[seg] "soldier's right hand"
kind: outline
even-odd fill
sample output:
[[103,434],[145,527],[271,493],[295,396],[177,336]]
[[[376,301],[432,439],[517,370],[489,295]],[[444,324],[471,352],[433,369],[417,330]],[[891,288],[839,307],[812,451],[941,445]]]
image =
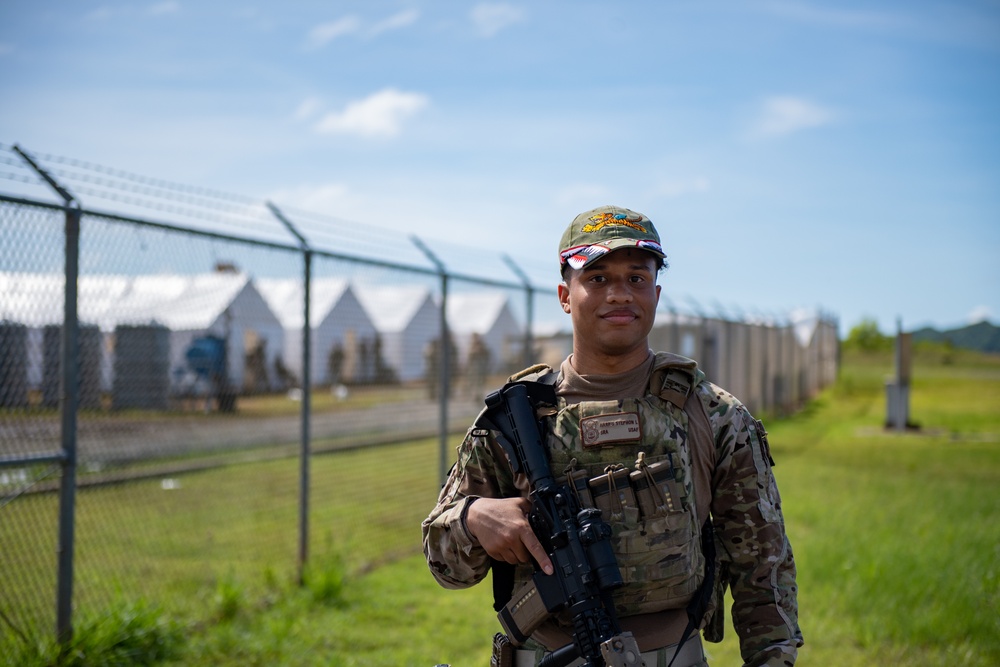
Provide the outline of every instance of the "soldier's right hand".
[[483,498],[478,499],[469,506],[466,518],[466,525],[469,531],[491,558],[512,564],[529,563],[533,558],[546,574],[552,574],[554,567],[528,522],[528,513],[532,505],[527,498]]

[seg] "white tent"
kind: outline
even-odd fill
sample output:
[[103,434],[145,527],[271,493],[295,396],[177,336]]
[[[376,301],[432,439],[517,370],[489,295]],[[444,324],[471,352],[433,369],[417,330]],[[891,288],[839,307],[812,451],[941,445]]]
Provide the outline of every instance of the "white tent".
[[[43,330],[49,326],[61,326],[64,318],[64,275],[56,273],[32,273],[0,272],[0,319],[26,325],[26,379],[28,387],[37,389],[42,385],[44,358]],[[78,281],[78,296],[77,313],[81,326],[98,324],[103,314],[128,289],[129,279],[124,276],[85,276]],[[102,349],[101,369],[102,387],[107,390],[110,386],[110,359],[103,355]]]
[[[30,273],[0,272],[0,320],[16,321],[34,328],[62,324],[64,299],[63,293],[64,279],[63,274],[51,273],[42,274]],[[122,276],[85,276],[78,283],[78,316],[81,322],[92,323],[114,303],[119,300],[128,287],[129,279]]]
[[[246,364],[248,355],[264,353],[262,361],[272,385],[274,361],[283,346],[283,329],[246,274],[230,273],[208,273],[195,275],[174,274],[131,276],[109,275],[81,276],[78,282],[78,316],[81,324],[97,325],[109,339],[117,326],[159,324],[170,329],[169,372],[176,383],[188,371],[185,354],[194,338],[209,334],[226,338],[228,346],[229,380],[239,388],[247,381]],[[0,273],[0,318],[29,326],[27,358],[29,385],[36,387],[41,378],[41,329],[47,325],[62,325],[64,276],[57,274]],[[103,384],[106,390],[111,384],[111,359],[107,356],[102,363]]]
[[[376,329],[347,280],[338,278],[317,278],[312,281],[310,292],[310,318],[312,325],[311,378],[315,385],[341,381],[360,382],[370,381],[374,377],[375,365],[373,355]],[[302,281],[294,279],[257,279],[255,284],[285,329],[283,356],[285,367],[301,380],[302,374],[302,340],[304,324],[304,293]]]
[[449,293],[447,304],[447,316],[450,331],[457,349],[460,363],[467,364],[474,333],[478,335],[489,352],[490,361],[489,372],[499,371],[506,362],[520,360],[523,356],[523,329],[516,319],[510,306],[508,296],[502,292],[488,292]]
[[[194,339],[206,335],[218,336],[226,340],[229,381],[237,387],[254,390],[261,390],[276,387],[275,362],[283,347],[284,331],[278,320],[246,274],[219,272],[193,275],[136,276],[120,299],[107,310],[99,323],[106,331],[120,324],[162,324],[170,330],[170,367],[172,376],[179,380],[189,370],[185,355]],[[254,368],[253,359],[258,359],[258,367]]]
[[440,336],[440,309],[435,303],[429,290],[419,286],[372,286],[354,285],[358,298],[374,324],[380,338],[382,359],[394,370],[400,380],[405,381],[423,378],[425,374],[425,354],[431,342]]

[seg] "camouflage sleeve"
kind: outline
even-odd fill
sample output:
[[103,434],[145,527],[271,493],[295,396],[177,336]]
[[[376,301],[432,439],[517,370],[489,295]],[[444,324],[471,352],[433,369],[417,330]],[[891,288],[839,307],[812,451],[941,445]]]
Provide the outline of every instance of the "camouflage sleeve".
[[422,523],[423,549],[430,570],[440,585],[448,589],[465,588],[484,580],[489,570],[490,559],[480,545],[470,534],[465,524],[465,515],[472,500],[479,497],[505,497],[518,494],[512,489],[510,468],[499,446],[488,432],[470,429],[458,449],[458,459],[439,495],[436,506]]
[[733,599],[733,623],[739,637],[742,657],[747,667],[794,665],[798,648],[803,642],[798,623],[796,569],[791,547],[785,533],[780,497],[771,468],[773,464],[763,426],[732,396],[719,390],[708,407],[716,439],[717,457],[713,480],[712,516],[718,542],[721,546],[722,571],[727,573]]

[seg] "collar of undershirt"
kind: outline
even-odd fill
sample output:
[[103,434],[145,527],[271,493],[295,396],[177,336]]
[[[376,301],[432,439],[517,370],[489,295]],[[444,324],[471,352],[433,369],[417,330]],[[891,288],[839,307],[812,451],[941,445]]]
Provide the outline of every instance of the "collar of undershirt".
[[572,355],[568,356],[560,366],[560,381],[557,387],[557,394],[565,399],[568,405],[591,400],[599,401],[616,400],[627,398],[638,398],[646,394],[650,375],[655,359],[653,352],[649,350],[647,359],[631,370],[616,374],[578,374],[572,366]]

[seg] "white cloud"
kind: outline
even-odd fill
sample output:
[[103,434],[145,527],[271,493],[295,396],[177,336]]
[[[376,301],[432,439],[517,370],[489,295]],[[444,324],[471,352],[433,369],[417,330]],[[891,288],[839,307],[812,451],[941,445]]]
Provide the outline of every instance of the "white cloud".
[[678,197],[686,194],[699,193],[704,193],[710,191],[710,184],[707,178],[703,177],[689,178],[691,179],[666,181],[657,185],[654,191],[654,195],[663,197],[672,198]]
[[366,30],[365,23],[355,15],[346,16],[340,19],[315,26],[309,32],[306,39],[306,48],[312,50],[320,49],[335,39],[349,35],[356,34],[368,38],[373,38],[383,33],[404,28],[416,22],[421,14],[418,10],[413,9],[402,11],[392,15],[376,23]]
[[389,17],[375,24],[368,32],[368,37],[373,37],[385,32],[406,27],[416,22],[420,15],[418,10],[412,9],[400,12]]
[[324,46],[331,41],[339,37],[360,31],[361,26],[361,22],[356,16],[348,16],[338,20],[321,24],[314,27],[310,30],[306,40],[306,47],[310,49],[318,49]]
[[297,121],[305,121],[311,118],[319,111],[321,104],[320,100],[315,97],[308,97],[301,102],[293,114],[293,118]]
[[343,111],[328,113],[317,123],[316,130],[325,134],[352,134],[368,137],[393,137],[399,134],[404,120],[424,108],[429,102],[428,96],[418,93],[403,92],[392,88],[387,88],[366,98],[348,103]]
[[491,37],[511,25],[524,20],[525,14],[523,10],[512,5],[504,4],[483,3],[478,5],[471,10],[470,17],[478,33],[485,37]]
[[750,132],[751,138],[770,138],[783,136],[806,129],[826,125],[834,120],[835,115],[832,111],[801,98],[789,96],[775,96],[765,100],[761,111]]
[[166,0],[168,1],[161,2],[151,5],[148,9],[148,13],[155,16],[167,15],[177,13],[180,9],[179,3],[171,0]]
[[979,305],[972,309],[967,318],[970,324],[975,324],[992,319],[992,310],[989,306],[983,305]]

